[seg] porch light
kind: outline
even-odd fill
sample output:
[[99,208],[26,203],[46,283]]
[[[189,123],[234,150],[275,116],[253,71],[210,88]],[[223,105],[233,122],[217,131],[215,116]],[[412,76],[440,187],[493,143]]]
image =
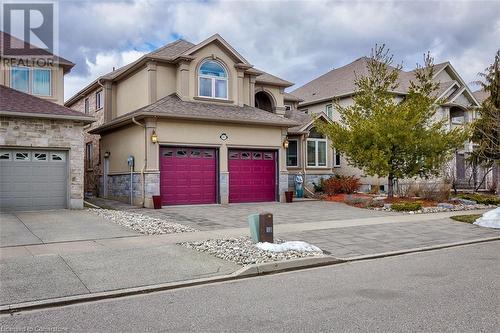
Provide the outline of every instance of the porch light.
[[158,142],[158,137],[154,129],[153,132],[151,136],[151,142],[155,144]]
[[110,154],[110,153],[111,152],[107,151],[105,152],[104,153],[104,158],[109,158]]
[[288,149],[289,145],[289,143],[288,139],[285,139],[283,143],[283,147],[286,149]]

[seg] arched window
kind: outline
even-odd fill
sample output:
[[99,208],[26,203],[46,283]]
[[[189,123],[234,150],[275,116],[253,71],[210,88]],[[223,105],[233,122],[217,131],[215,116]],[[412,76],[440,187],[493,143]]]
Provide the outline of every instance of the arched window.
[[228,93],[228,76],[226,70],[219,62],[212,60],[207,60],[202,63],[199,69],[198,77],[199,79],[199,96],[204,97],[214,98],[221,99],[227,99]]

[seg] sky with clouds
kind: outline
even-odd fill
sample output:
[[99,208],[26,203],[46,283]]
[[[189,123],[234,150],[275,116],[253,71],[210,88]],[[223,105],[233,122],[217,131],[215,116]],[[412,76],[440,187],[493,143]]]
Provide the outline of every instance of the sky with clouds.
[[59,34],[61,55],[77,64],[66,78],[66,99],[97,77],[138,58],[143,54],[179,38],[197,43],[217,32],[256,67],[295,83],[295,88],[332,69],[346,64],[362,56],[368,55],[375,43],[388,45],[398,63],[402,62],[405,68],[413,68],[417,62],[421,63],[425,52],[430,51],[436,62],[450,61],[467,83],[476,80],[477,74],[489,64],[500,45],[500,1],[246,1],[167,1],[157,0],[97,1],[81,1],[61,0],[59,10],[60,23]]

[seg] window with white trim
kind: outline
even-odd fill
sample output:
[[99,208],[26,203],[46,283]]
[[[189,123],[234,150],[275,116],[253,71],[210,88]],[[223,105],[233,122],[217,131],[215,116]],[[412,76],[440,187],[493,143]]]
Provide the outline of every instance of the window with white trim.
[[296,140],[288,140],[288,147],[286,150],[286,155],[287,159],[286,160],[287,166],[292,167],[297,167],[298,165],[298,141]]
[[325,113],[328,117],[329,119],[333,119],[333,105],[331,104],[327,104],[325,107]]
[[338,154],[335,148],[333,150],[333,166],[336,167],[340,167],[341,165],[341,156],[339,152]]
[[103,108],[104,104],[104,99],[103,90],[99,90],[101,91],[96,92],[96,109],[99,110],[99,109]]
[[310,131],[309,137],[307,140],[307,165],[310,167],[327,167],[327,141],[321,133],[317,132],[315,128],[312,128]]
[[201,97],[205,97],[219,99],[228,99],[228,77],[227,72],[223,65],[217,61],[213,60],[205,60],[200,67],[198,75],[198,95]]

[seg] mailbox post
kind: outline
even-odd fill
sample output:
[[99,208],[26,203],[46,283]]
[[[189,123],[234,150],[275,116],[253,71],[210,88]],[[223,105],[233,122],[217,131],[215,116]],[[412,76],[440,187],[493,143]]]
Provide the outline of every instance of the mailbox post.
[[261,213],[263,214],[259,214],[259,240],[260,242],[264,242],[273,243],[273,215],[270,213]]

